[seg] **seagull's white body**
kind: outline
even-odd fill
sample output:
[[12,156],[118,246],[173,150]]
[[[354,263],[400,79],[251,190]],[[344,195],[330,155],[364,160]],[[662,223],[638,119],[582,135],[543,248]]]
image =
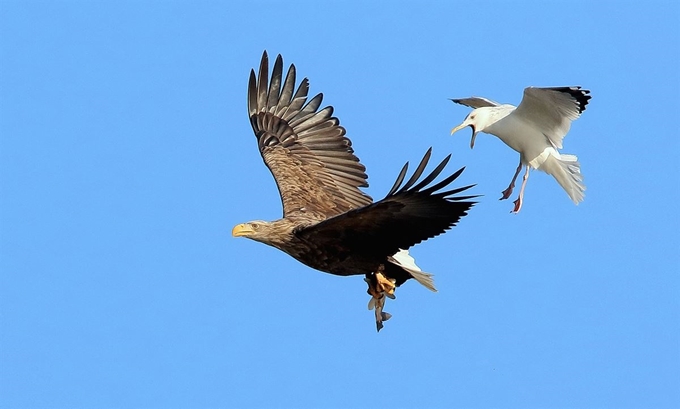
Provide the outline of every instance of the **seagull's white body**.
[[524,90],[524,97],[518,107],[508,104],[500,104],[484,98],[474,97],[463,99],[453,99],[454,102],[475,108],[466,118],[463,123],[452,130],[452,134],[467,126],[472,127],[473,133],[471,144],[473,148],[477,132],[482,132],[494,135],[520,154],[520,162],[510,185],[503,193],[502,199],[507,199],[513,191],[515,181],[522,167],[526,167],[521,189],[513,211],[518,213],[522,204],[523,194],[530,168],[539,169],[553,176],[567,193],[573,202],[577,204],[583,200],[585,188],[576,155],[560,154],[557,150],[562,148],[562,140],[569,130],[573,120],[578,118],[584,110],[590,98],[588,90],[583,90],[579,87],[539,88],[529,87]]

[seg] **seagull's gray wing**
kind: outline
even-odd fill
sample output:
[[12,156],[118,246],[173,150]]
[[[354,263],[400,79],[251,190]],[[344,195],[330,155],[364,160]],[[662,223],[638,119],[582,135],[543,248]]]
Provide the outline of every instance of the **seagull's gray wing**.
[[471,98],[454,99],[450,99],[455,103],[463,105],[470,107],[474,109],[482,107],[493,107],[501,105],[494,101],[481,97],[469,97]]
[[545,135],[556,149],[562,149],[562,140],[569,130],[572,121],[578,118],[585,109],[591,96],[589,90],[585,90],[578,86],[571,87],[555,87],[547,88],[527,87],[524,91],[523,99],[513,114],[523,118],[531,123]]

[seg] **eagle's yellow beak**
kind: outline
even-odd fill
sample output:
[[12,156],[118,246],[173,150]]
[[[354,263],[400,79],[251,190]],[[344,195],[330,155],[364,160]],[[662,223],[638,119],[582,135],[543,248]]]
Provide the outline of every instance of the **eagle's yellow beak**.
[[243,223],[245,224],[239,224],[235,226],[232,230],[232,236],[235,237],[247,236],[253,233],[253,229],[247,224]]

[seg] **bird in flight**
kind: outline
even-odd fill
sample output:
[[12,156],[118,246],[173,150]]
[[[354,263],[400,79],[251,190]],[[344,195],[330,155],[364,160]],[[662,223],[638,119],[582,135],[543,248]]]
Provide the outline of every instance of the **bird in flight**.
[[354,154],[349,140],[330,106],[319,109],[323,97],[320,93],[308,100],[309,83],[305,77],[295,90],[296,70],[292,64],[283,79],[283,57],[277,57],[270,77],[266,50],[262,56],[258,75],[252,70],[249,78],[247,104],[250,122],[256,137],[259,151],[276,182],[283,206],[283,218],[273,221],[254,221],[236,225],[232,231],[234,237],[244,237],[275,247],[309,267],[339,276],[364,275],[370,296],[369,309],[374,309],[377,331],[391,315],[383,311],[385,297],[394,298],[395,288],[412,278],[432,291],[436,291],[431,274],[422,272],[407,250],[418,243],[443,233],[455,225],[473,205],[472,196],[455,196],[474,185],[452,189],[448,186],[463,172],[463,168],[435,183],[449,161],[450,155],[425,176],[424,172],[431,155],[430,147],[410,178],[404,183],[409,163],[402,168],[393,187],[382,200],[375,202],[359,188],[368,186],[365,168]]
[[577,86],[548,88],[526,87],[520,106],[498,103],[482,97],[474,97],[459,99],[452,99],[453,102],[474,108],[461,124],[452,129],[451,135],[469,125],[472,129],[471,148],[473,148],[477,133],[482,132],[494,135],[520,154],[520,161],[508,188],[503,191],[500,200],[509,199],[515,186],[515,182],[522,168],[526,168],[518,197],[514,202],[513,213],[518,213],[522,206],[525,187],[528,179],[530,168],[539,169],[553,176],[576,205],[583,200],[585,188],[577,156],[558,152],[562,147],[562,140],[568,132],[572,122],[582,114],[591,98],[590,91]]

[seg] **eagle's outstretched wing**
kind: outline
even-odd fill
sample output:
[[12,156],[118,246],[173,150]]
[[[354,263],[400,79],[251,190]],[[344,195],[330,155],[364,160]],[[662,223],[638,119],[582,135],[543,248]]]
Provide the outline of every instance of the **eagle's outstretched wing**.
[[319,221],[372,203],[372,198],[358,188],[368,186],[365,168],[354,154],[350,141],[345,135],[345,129],[339,125],[339,120],[332,116],[333,108],[329,106],[319,110],[322,100],[322,94],[318,94],[307,101],[309,85],[305,77],[295,91],[296,66],[292,65],[282,83],[282,56],[277,56],[272,72],[271,81],[268,80],[268,57],[265,50],[262,58],[258,77],[251,71],[248,89],[248,110],[251,124],[258,141],[258,146],[265,163],[275,178],[282,200],[284,217],[300,216],[313,221]]
[[450,159],[449,154],[430,174],[419,181],[431,156],[430,148],[409,180],[402,186],[408,167],[408,162],[402,169],[393,187],[383,200],[345,213],[299,231],[298,235],[320,247],[327,245],[355,255],[362,254],[370,254],[378,258],[391,256],[403,249],[407,249],[416,244],[445,232],[459,221],[475,203],[468,200],[478,196],[453,196],[474,186],[470,185],[455,189],[442,191],[463,172],[463,168],[439,182],[431,185],[434,180],[442,171]]

